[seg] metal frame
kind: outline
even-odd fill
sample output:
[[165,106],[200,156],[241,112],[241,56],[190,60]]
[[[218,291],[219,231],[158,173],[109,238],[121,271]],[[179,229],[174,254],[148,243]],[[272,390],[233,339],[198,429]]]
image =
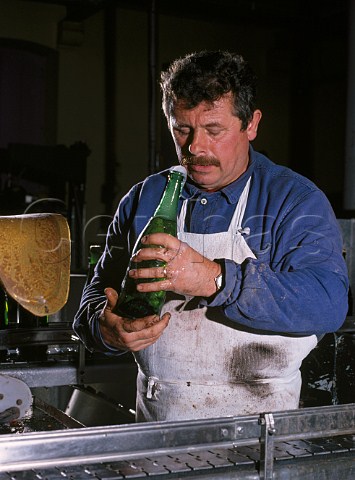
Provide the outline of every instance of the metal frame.
[[260,418],[261,432],[260,440],[261,446],[260,476],[263,480],[267,480],[272,479],[273,475],[274,451],[274,442],[276,430],[275,427],[275,421],[272,413],[268,413],[270,414],[265,414]]
[[131,360],[123,357],[113,358],[108,357],[101,360],[88,361],[87,354],[85,347],[73,333],[71,326],[64,323],[57,323],[53,322],[48,327],[27,329],[23,328],[16,328],[5,330],[0,330],[0,350],[6,348],[12,348],[31,345],[35,346],[44,345],[64,346],[68,348],[70,359],[64,359],[54,354],[49,361],[38,361],[34,362],[16,361],[0,363],[0,373],[20,379],[30,387],[53,387],[67,385],[78,385],[101,382],[111,382],[115,375],[121,375],[125,372],[135,374],[137,368],[133,358]]
[[149,456],[198,452],[215,448],[232,448],[245,445],[261,445],[260,468],[260,480],[273,479],[274,442],[299,439],[303,440],[341,435],[355,434],[355,404],[348,405],[330,406],[263,414],[259,416],[232,417],[178,422],[163,422],[127,425],[83,428],[60,431],[26,433],[22,435],[5,435],[0,438],[0,472],[21,471],[37,468],[90,464],[100,462],[137,459]]

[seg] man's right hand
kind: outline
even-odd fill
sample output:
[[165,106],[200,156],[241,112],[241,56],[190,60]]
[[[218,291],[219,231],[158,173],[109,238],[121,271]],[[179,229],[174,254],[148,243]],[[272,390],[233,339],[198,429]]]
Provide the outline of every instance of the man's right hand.
[[107,300],[105,305],[99,318],[100,329],[103,340],[110,346],[120,349],[132,351],[132,352],[141,350],[156,342],[168,325],[170,318],[170,314],[166,313],[161,317],[154,315],[134,320],[125,318],[112,313],[112,310],[116,304],[118,298],[118,294],[113,288],[106,288],[105,293]]

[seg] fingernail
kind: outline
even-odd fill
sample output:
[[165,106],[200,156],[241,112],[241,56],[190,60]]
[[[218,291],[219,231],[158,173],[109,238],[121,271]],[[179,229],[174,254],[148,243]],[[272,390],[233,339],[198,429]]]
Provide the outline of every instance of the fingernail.
[[141,240],[142,243],[146,243],[147,240],[147,236],[143,236]]

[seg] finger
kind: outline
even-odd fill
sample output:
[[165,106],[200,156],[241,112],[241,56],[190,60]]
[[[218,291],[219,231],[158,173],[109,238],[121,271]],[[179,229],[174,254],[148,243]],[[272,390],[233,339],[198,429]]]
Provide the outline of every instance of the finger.
[[146,247],[142,248],[132,257],[132,261],[136,263],[147,260],[153,260],[160,261],[166,263],[170,261],[177,256],[178,250],[176,249],[170,248],[163,246],[159,246],[155,247]]
[[141,330],[138,332],[122,332],[120,336],[120,342],[124,343],[125,347],[132,351],[138,351],[151,345],[157,341],[163,333],[165,329],[168,325],[170,318],[170,313],[165,313],[161,318],[159,322],[151,327]]
[[131,348],[138,344],[140,345],[144,343],[154,343],[162,334],[169,323],[170,315],[164,318],[160,323],[148,328],[144,329],[138,332],[122,333],[121,338],[122,341]]
[[152,345],[153,344],[160,338],[161,334],[160,334],[155,337],[138,341],[132,342],[131,344],[127,345],[127,349],[128,349],[133,352],[136,352],[144,349]]
[[162,331],[158,333],[158,334],[148,338],[139,340],[139,341],[132,342],[128,347],[131,351],[138,351],[149,346],[153,344],[160,338],[163,333],[163,331]]
[[[156,322],[153,326],[136,331],[127,332],[121,324],[116,323],[116,325],[109,327],[105,326],[103,329],[104,333],[105,342],[114,347],[121,349],[127,349],[131,351],[139,351],[156,342],[157,340],[162,334],[169,322],[170,317],[170,313],[166,312],[161,318],[154,316],[146,317],[146,319],[151,319],[151,321]],[[126,320],[127,323],[135,323],[137,327],[138,321],[130,321]]]
[[[171,316],[167,311],[161,318],[157,315],[149,316],[139,319],[131,320],[124,320],[122,327],[126,333],[139,332],[144,331],[143,335],[149,336],[149,334],[154,335],[161,329],[165,329],[168,323]],[[160,324],[158,328],[151,328],[159,324]]]
[[156,336],[149,339],[148,339],[133,343],[128,347],[130,351],[134,352],[142,350],[148,347],[153,344],[159,339],[162,334],[162,331],[160,334]]
[[142,237],[141,241],[143,245],[154,245],[163,247],[171,249],[170,248],[174,249],[179,247],[180,241],[175,237],[169,234],[165,233],[153,233]]
[[164,291],[168,291],[172,290],[175,284],[175,281],[173,276],[170,277],[172,278],[167,278],[160,280],[155,280],[151,282],[146,282],[138,283],[136,287],[139,292],[145,292],[143,293],[151,292]]
[[167,275],[166,267],[165,266],[165,261],[163,265],[164,266],[159,267],[149,268],[133,269],[129,271],[129,276],[136,279],[144,278],[161,279],[163,280]]

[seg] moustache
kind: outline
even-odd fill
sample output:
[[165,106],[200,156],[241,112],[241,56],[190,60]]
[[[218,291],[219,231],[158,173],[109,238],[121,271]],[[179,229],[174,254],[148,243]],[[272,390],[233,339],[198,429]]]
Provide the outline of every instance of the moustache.
[[220,162],[217,158],[211,157],[188,157],[186,156],[182,158],[181,163],[182,165],[186,167],[195,165],[202,166],[209,166],[211,165],[216,166],[220,166]]

